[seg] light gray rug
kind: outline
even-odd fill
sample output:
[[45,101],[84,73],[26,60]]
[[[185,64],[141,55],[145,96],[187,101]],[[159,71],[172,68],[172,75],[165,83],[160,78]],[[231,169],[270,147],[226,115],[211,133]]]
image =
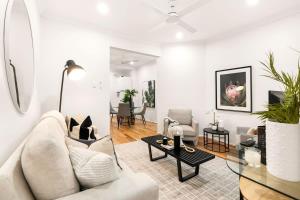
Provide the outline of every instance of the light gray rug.
[[[228,168],[225,160],[217,157],[212,160],[200,165],[199,175],[187,181],[182,183],[178,181],[177,168],[176,160],[170,156],[167,158],[152,162],[150,162],[147,144],[141,141],[131,143],[116,145],[116,150],[120,159],[124,162],[135,172],[142,172],[147,174],[153,178],[159,184],[160,192],[160,200],[203,200],[235,200],[239,199],[238,176],[231,172]],[[183,175],[194,172],[194,169],[182,163]],[[161,151],[152,148],[153,156],[162,155]]]

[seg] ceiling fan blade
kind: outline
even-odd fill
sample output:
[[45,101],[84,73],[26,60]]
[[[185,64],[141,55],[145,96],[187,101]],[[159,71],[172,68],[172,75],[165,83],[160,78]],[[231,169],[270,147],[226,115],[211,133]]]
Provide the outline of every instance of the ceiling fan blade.
[[177,25],[181,26],[183,28],[189,32],[193,33],[197,32],[197,30],[188,24],[182,21],[183,20],[178,20]]
[[160,8],[155,5],[156,4],[150,3],[150,2],[146,0],[142,0],[141,2],[147,7],[152,9],[153,10],[157,13],[164,16],[168,16],[167,13],[168,12],[166,12]]
[[154,32],[158,30],[167,25],[166,21],[163,21],[163,22],[157,25],[152,28],[151,28],[149,32]]
[[178,12],[178,14],[181,18],[182,17],[199,8],[202,6],[203,6],[213,0],[196,0],[196,1],[187,7],[183,9],[184,10]]

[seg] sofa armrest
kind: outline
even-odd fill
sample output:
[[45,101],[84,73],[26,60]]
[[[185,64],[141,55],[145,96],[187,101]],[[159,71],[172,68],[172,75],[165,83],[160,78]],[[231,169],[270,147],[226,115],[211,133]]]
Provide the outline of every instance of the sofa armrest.
[[195,120],[193,118],[192,123],[192,127],[195,131],[197,137],[199,134],[199,123]]

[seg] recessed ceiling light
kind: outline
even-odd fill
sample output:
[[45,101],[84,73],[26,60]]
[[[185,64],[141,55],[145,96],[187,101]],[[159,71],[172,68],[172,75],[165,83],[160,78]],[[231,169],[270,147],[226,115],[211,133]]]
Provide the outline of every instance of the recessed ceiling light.
[[105,15],[107,15],[108,14],[110,10],[107,4],[103,2],[100,2],[97,7],[97,11],[98,10],[100,14]]
[[260,0],[246,0],[247,4],[250,6],[254,6],[258,4]]
[[180,40],[181,38],[182,40],[184,36],[182,32],[177,32],[176,34],[176,38]]
[[129,63],[130,65],[134,65],[136,63],[134,61],[130,61]]

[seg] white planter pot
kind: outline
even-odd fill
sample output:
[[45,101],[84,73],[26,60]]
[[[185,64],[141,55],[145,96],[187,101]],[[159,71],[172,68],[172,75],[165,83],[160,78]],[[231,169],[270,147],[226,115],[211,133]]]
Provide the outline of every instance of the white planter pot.
[[268,172],[273,175],[284,180],[291,181],[295,182],[300,181],[300,124],[291,124],[279,123],[267,121],[266,126],[266,146],[267,168]]

